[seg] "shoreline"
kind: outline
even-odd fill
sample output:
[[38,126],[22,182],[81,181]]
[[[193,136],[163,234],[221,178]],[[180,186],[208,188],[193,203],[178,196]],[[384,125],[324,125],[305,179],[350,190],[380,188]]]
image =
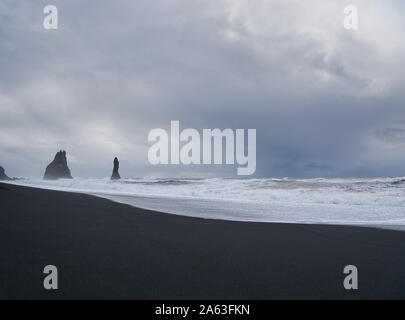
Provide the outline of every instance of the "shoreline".
[[[378,223],[370,224],[361,223],[355,224],[346,223],[302,222],[280,221],[261,221],[245,219],[247,220],[239,220],[228,218],[225,216],[220,218],[216,217],[203,217],[196,214],[185,215],[185,214],[166,211],[155,209],[151,209],[141,206],[137,206],[135,202],[147,198],[155,200],[158,199],[164,201],[171,201],[174,199],[169,199],[163,196],[149,196],[151,195],[140,196],[118,195],[106,193],[107,194],[99,193],[91,193],[60,190],[63,192],[70,192],[89,195],[112,201],[116,203],[127,205],[138,209],[154,211],[159,213],[184,217],[188,217],[198,219],[218,221],[240,222],[245,223],[261,223],[301,225],[328,226],[341,226],[365,228],[399,231],[405,232],[405,225],[385,224],[376,224]],[[130,201],[123,201],[122,198],[127,198],[132,200]],[[179,199],[175,199],[175,201],[182,201],[183,197],[179,197]],[[201,202],[201,198],[195,201]],[[43,189],[47,191],[51,189]]]
[[[340,194],[335,200],[326,198],[320,201],[319,197],[325,197],[325,193],[314,190],[315,193],[301,199],[294,199],[306,192],[302,191],[298,192],[293,188],[290,194],[280,185],[283,194],[275,197],[281,198],[276,202],[263,200],[264,193],[257,197],[258,201],[253,200],[250,193],[246,196],[242,193],[238,198],[214,196],[212,192],[205,192],[211,186],[204,183],[196,186],[198,190],[190,195],[182,189],[166,189],[162,192],[161,186],[167,183],[178,186],[178,181],[161,179],[150,181],[125,181],[118,183],[109,179],[106,184],[105,179],[80,179],[75,183],[71,180],[61,179],[60,183],[39,181],[29,179],[22,182],[6,182],[17,185],[56,191],[79,193],[96,196],[138,208],[176,215],[207,219],[231,221],[275,223],[353,226],[405,231],[405,217],[402,211],[403,206],[400,194],[389,194],[395,198],[388,205],[384,199],[389,199],[389,195],[385,194],[376,195],[365,203],[365,197],[370,196],[366,193],[363,197],[363,191],[361,187],[358,193]],[[240,194],[241,186],[235,186]],[[267,200],[275,195],[267,194]],[[180,184],[189,184],[182,179]],[[343,188],[357,188],[349,185]],[[214,183],[211,188],[219,188]],[[381,204],[373,206],[374,201]],[[135,188],[126,188],[134,184]],[[352,196],[360,195],[355,200]],[[258,188],[263,192],[266,188]],[[347,196],[348,202],[342,198]],[[143,189],[144,184],[149,187]],[[308,191],[313,190],[308,186]],[[327,190],[327,194],[333,191]]]
[[[261,222],[244,222],[188,217],[142,209],[94,196],[71,192],[55,191],[0,183],[0,201],[2,209],[0,215],[0,299],[231,299],[338,299],[383,298],[405,299],[405,232],[367,227]],[[60,289],[48,291],[42,287],[44,265],[58,266]],[[345,290],[343,268],[351,263],[359,268],[359,290]]]
[[[96,192],[96,191],[87,192],[84,190],[77,190],[55,189],[43,187],[18,184],[10,183],[10,181],[0,181],[0,183],[43,190],[55,191],[78,194],[93,196],[111,201],[117,203],[130,206],[136,209],[158,212],[158,213],[207,220],[252,223],[266,223],[281,224],[327,226],[341,226],[365,228],[380,229],[405,232],[405,225],[391,224],[381,224],[375,223],[371,224],[359,223],[343,223],[307,222],[285,221],[262,221],[246,219],[241,219],[237,220],[234,218],[229,218],[225,215],[222,217],[214,216],[216,217],[204,217],[197,214],[186,214],[161,210],[140,205],[136,203],[145,199],[165,201],[167,202],[176,201],[190,200],[199,202],[203,201],[207,201],[209,202],[216,199],[195,199],[191,197],[183,196],[172,196],[168,197],[167,195],[128,195],[109,193]],[[132,199],[125,201],[121,199]],[[220,200],[225,202],[227,200]]]

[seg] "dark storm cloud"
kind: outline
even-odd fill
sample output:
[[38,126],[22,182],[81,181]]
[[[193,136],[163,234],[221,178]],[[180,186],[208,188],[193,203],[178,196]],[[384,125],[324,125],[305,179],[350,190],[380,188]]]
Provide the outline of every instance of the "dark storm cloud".
[[[405,122],[403,89],[404,81],[400,71],[403,66],[403,11],[395,11],[396,1],[377,2],[354,1],[363,9],[360,29],[353,33],[342,28],[343,15],[341,1],[330,1],[327,5],[311,0],[304,5],[298,1],[258,1],[251,4],[245,1],[117,1],[111,2],[54,0],[59,12],[59,30],[46,32],[42,27],[44,1],[2,1],[0,5],[0,145],[1,163],[11,175],[41,175],[44,167],[58,149],[67,149],[72,171],[75,176],[109,176],[113,156],[120,156],[123,174],[127,176],[160,175],[233,175],[236,171],[223,167],[153,167],[147,164],[147,132],[156,127],[168,128],[171,120],[180,120],[180,128],[257,128],[257,176],[301,176],[401,175],[405,170],[401,123]],[[384,20],[389,15],[390,25]]]

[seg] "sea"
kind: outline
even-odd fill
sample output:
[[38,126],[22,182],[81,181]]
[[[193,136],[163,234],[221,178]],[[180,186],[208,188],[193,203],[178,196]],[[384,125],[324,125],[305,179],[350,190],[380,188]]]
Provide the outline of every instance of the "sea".
[[166,213],[210,219],[218,219],[238,221],[318,224],[352,225],[405,230],[405,177],[371,178],[329,179],[325,178],[307,179],[230,179],[214,178],[210,179],[146,178],[122,179],[118,181],[112,181],[108,178],[102,179],[62,179],[54,181],[35,179],[26,179],[10,182],[14,184],[40,188],[90,194],[133,206],[160,211]]

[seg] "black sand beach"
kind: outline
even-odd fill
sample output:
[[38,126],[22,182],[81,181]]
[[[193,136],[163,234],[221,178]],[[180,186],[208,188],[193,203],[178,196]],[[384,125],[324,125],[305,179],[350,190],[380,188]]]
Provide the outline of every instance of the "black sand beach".
[[[0,184],[0,299],[7,299],[97,299],[273,299],[290,298],[313,299],[405,298],[405,232],[356,227],[259,223],[248,223],[208,220],[171,215],[139,209],[92,196]],[[348,291],[343,288],[343,267],[350,264],[357,265],[359,272],[359,291]],[[57,266],[59,273],[59,290],[46,291],[43,287],[43,267],[50,264]]]

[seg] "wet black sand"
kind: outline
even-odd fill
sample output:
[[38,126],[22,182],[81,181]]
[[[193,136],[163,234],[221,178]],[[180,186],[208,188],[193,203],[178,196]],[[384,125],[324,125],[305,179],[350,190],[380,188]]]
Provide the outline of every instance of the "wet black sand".
[[[50,298],[55,299],[243,299],[319,298],[324,299],[340,298],[347,299],[370,298],[405,298],[405,232],[356,227],[236,222],[209,220],[171,215],[140,209],[87,195],[0,184],[0,299]],[[359,291],[348,291],[343,288],[343,267],[350,264],[357,265],[359,272]],[[56,265],[59,272],[59,289],[48,291],[43,288],[43,269],[45,265]]]

